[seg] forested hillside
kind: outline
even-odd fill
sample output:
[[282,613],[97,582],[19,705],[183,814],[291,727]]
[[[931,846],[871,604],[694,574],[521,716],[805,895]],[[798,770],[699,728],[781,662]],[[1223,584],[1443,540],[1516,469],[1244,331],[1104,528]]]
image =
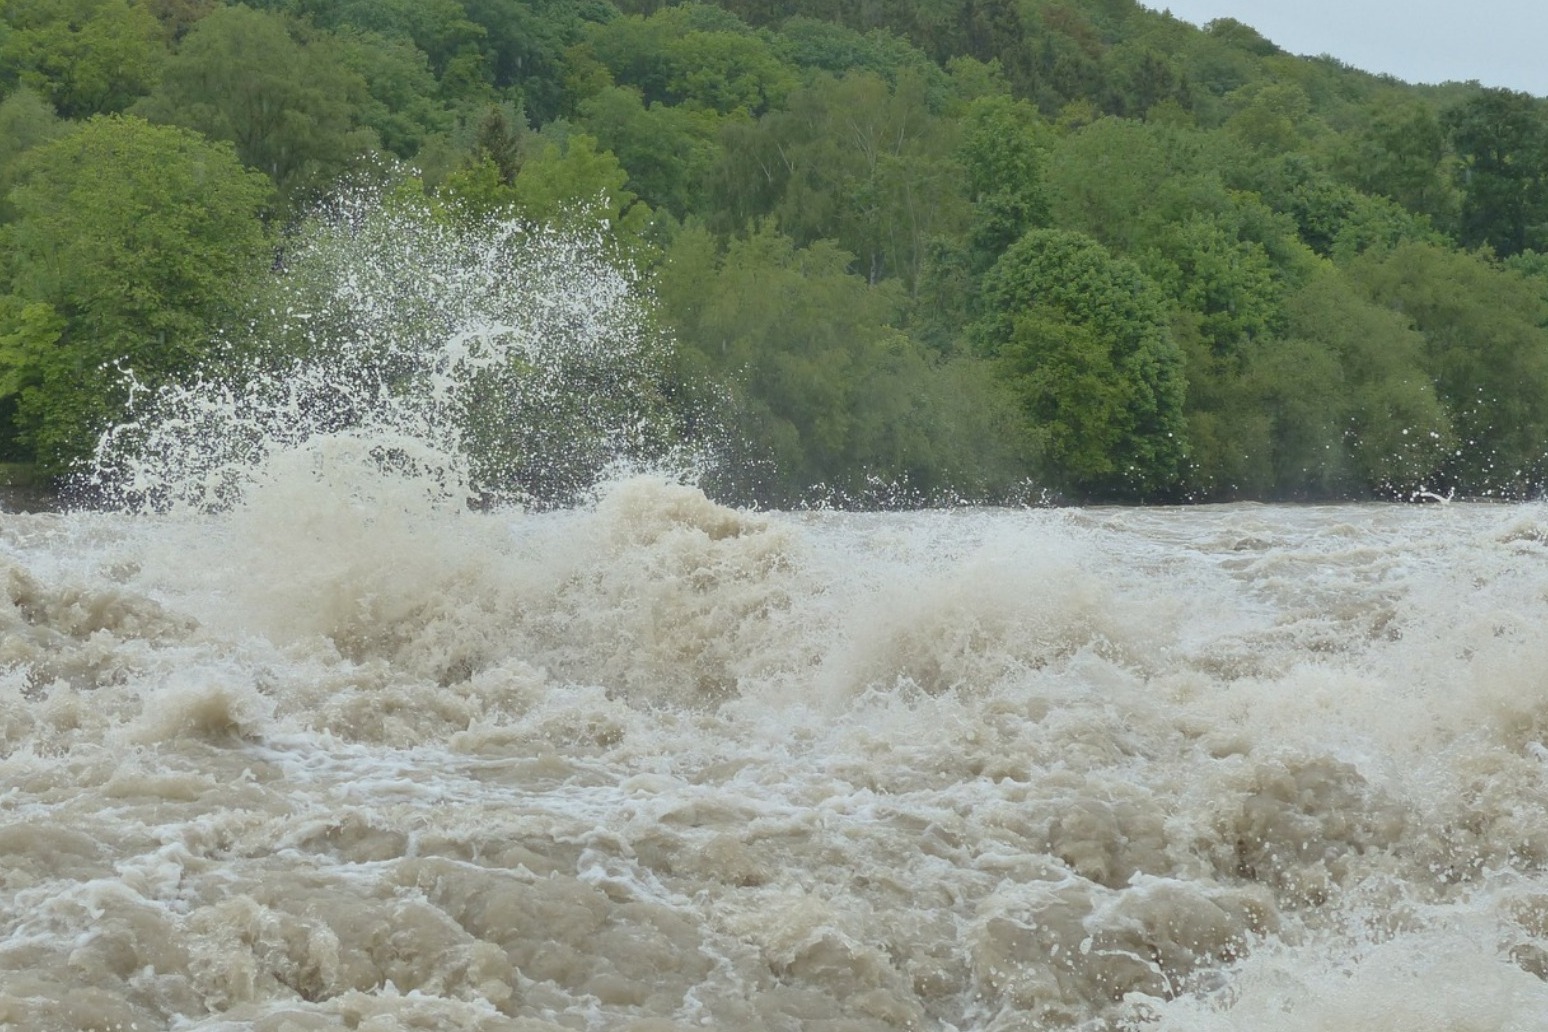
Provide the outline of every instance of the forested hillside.
[[198,375],[225,331],[245,323],[284,263],[286,237],[342,179],[370,178],[436,218],[594,221],[638,271],[672,355],[657,384],[681,435],[720,457],[710,487],[725,499],[770,504],[892,504],[1033,497],[1125,501],[1409,496],[1415,490],[1513,496],[1536,494],[1548,475],[1548,120],[1542,100],[1473,84],[1420,88],[1281,50],[1247,26],[1227,19],[1200,29],[1127,0],[732,0],[671,6],[635,0],[0,0],[0,459],[60,475],[90,452],[97,434],[124,411],[131,369],[142,387]]

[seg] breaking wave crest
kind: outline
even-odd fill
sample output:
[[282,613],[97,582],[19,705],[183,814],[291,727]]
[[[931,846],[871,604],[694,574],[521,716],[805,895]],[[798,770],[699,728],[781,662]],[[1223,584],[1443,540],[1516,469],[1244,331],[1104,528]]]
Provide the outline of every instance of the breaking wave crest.
[[97,500],[120,510],[224,510],[259,482],[283,476],[348,477],[351,468],[416,482],[436,503],[565,503],[580,496],[615,466],[667,461],[668,435],[660,388],[663,341],[649,329],[648,311],[636,280],[597,229],[556,229],[496,216],[475,222],[441,216],[425,205],[363,191],[342,197],[310,220],[289,244],[281,271],[243,331],[231,333],[195,382],[133,392],[131,417],[104,434],[83,485]]

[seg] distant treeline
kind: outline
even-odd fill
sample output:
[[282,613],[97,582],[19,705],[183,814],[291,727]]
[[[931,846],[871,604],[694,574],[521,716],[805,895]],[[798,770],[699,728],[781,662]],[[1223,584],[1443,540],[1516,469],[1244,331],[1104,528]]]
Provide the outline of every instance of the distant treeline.
[[1415,490],[1521,496],[1548,479],[1548,121],[1542,100],[1473,83],[1418,88],[1323,59],[1294,58],[1236,20],[1198,28],[1126,0],[740,0],[672,5],[630,0],[0,0],[0,458],[63,474],[125,408],[128,367],[145,387],[195,374],[224,330],[244,319],[279,264],[284,236],[342,177],[389,176],[449,220],[509,211],[533,220],[596,219],[642,276],[674,355],[659,384],[683,435],[719,452],[715,491],[737,502],[887,504],[1000,499],[1037,491],[1071,499],[1137,501],[1404,496]]

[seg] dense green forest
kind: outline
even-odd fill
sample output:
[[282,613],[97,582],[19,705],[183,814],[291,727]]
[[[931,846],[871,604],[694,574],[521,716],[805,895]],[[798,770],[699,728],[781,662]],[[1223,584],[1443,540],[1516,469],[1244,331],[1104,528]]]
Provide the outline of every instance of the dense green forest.
[[1223,19],[1201,29],[1127,0],[732,0],[674,5],[627,0],[0,0],[0,458],[59,476],[76,465],[125,406],[129,367],[143,386],[189,377],[281,265],[285,238],[344,177],[386,175],[448,220],[508,211],[530,220],[594,220],[637,269],[672,357],[658,385],[684,438],[702,435],[721,458],[710,487],[735,502],[880,504],[1042,496],[1109,502],[1404,497],[1417,490],[1500,496],[1535,495],[1548,473],[1548,109],[1533,96],[1471,84],[1418,88],[1323,59],[1291,57],[1245,24]]

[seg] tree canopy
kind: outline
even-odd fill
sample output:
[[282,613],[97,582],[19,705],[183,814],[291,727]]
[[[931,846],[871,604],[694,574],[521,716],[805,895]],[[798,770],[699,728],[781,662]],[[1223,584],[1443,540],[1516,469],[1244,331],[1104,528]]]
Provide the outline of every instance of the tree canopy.
[[650,299],[650,331],[672,345],[670,398],[684,443],[716,458],[715,489],[738,502],[874,504],[1034,496],[1116,501],[1407,496],[1421,488],[1516,497],[1541,494],[1548,451],[1548,101],[1475,83],[1411,86],[1322,59],[1294,58],[1243,22],[1222,18],[1201,29],[1130,0],[934,0],[930,3],[699,0],[2,0],[0,33],[0,456],[63,473],[89,452],[98,430],[123,414],[130,384],[196,377],[248,301],[273,289],[288,237],[333,190],[369,181],[447,223],[513,217],[597,234]]
[[60,138],[27,152],[9,200],[16,215],[4,228],[6,294],[0,301],[0,403],[13,405],[15,432],[46,470],[57,472],[88,450],[125,401],[129,369],[147,386],[190,369],[211,344],[224,316],[239,303],[256,270],[266,262],[266,232],[258,217],[271,195],[266,179],[242,167],[230,147],[174,127],[156,126],[129,116],[97,116]]

